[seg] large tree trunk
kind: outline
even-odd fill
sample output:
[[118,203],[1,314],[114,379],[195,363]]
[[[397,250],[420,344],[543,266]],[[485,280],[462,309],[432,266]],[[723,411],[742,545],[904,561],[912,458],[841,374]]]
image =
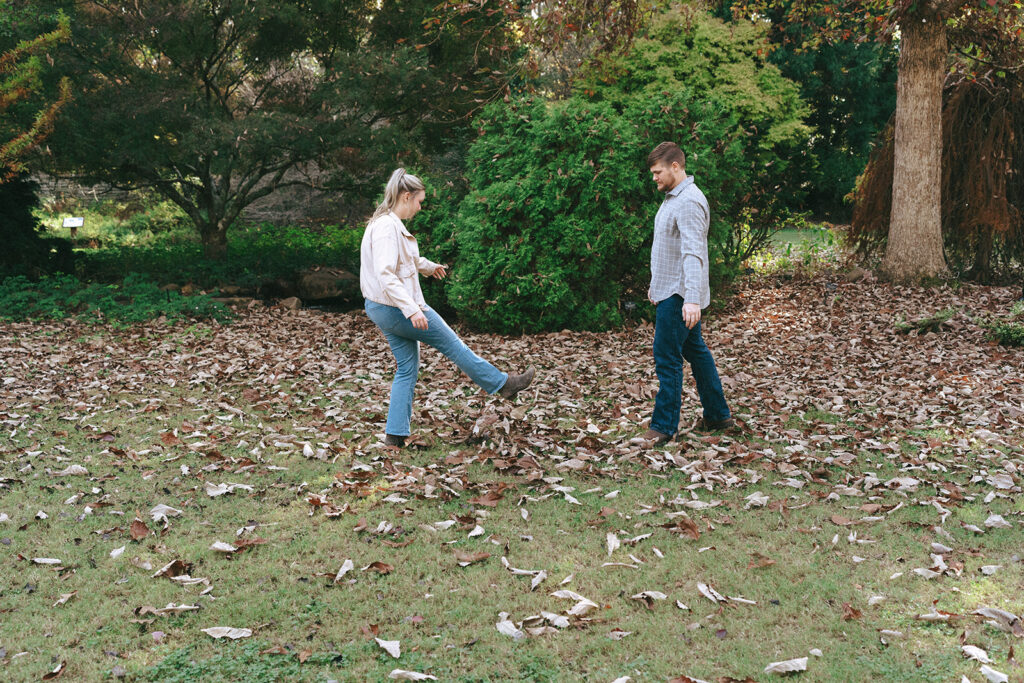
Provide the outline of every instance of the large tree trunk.
[[199,225],[204,257],[211,260],[225,260],[227,256],[227,229],[228,225],[226,221],[222,219],[209,222],[200,226]]
[[887,250],[882,269],[890,278],[901,281],[932,277],[947,277],[949,273],[944,257],[941,223],[941,142],[942,87],[946,71],[947,45],[945,23],[941,17],[931,16],[924,22],[919,15],[910,17],[902,24],[898,73],[894,149],[893,197]]

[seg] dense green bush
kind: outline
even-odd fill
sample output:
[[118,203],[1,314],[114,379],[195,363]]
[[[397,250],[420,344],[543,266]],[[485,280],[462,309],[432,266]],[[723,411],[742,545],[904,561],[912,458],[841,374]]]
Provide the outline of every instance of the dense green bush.
[[471,148],[467,165],[471,191],[460,204],[459,212],[434,230],[448,232],[455,245],[456,263],[447,292],[449,302],[466,321],[482,329],[512,332],[529,332],[565,328],[600,329],[622,322],[617,300],[622,292],[643,278],[646,259],[642,247],[651,232],[647,225],[656,207],[656,198],[646,181],[645,144],[636,129],[606,104],[592,104],[573,100],[552,105],[539,100],[520,100],[507,105],[490,106],[479,123],[484,133]]
[[23,276],[9,277],[0,282],[0,318],[15,319],[61,319],[71,316],[90,322],[135,323],[164,316],[168,321],[209,318],[225,321],[231,318],[229,311],[221,304],[205,296],[185,296],[173,291],[164,291],[145,276],[132,274],[120,284],[83,283],[73,276],[58,274],[33,281]]
[[479,123],[484,132],[471,149],[467,171],[471,191],[460,204],[458,213],[438,222],[431,235],[436,244],[454,246],[455,269],[447,291],[449,302],[467,322],[484,329],[521,333],[566,328],[604,329],[621,323],[631,304],[643,306],[649,281],[649,256],[654,216],[661,199],[646,167],[647,152],[663,139],[677,139],[689,152],[687,169],[710,199],[713,219],[708,239],[712,281],[719,286],[730,278],[739,263],[729,255],[734,221],[741,220],[751,183],[743,153],[744,137],[735,125],[735,117],[713,104],[693,101],[684,92],[668,96],[638,98],[621,114],[606,103],[593,103],[574,98],[562,103],[522,100],[489,108]]

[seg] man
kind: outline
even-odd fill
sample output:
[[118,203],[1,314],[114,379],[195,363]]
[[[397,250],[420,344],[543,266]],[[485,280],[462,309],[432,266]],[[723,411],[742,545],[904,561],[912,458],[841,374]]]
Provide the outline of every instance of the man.
[[656,215],[651,258],[651,282],[648,298],[657,306],[653,350],[659,385],[649,429],[639,440],[646,445],[655,447],[668,441],[677,433],[681,404],[683,358],[687,361],[695,378],[704,413],[693,429],[703,432],[734,429],[735,424],[724,396],[714,360],[701,335],[701,311],[710,304],[708,248],[709,206],[703,193],[685,173],[685,158],[681,149],[673,142],[662,142],[648,155],[648,165],[659,191],[665,192],[665,198]]

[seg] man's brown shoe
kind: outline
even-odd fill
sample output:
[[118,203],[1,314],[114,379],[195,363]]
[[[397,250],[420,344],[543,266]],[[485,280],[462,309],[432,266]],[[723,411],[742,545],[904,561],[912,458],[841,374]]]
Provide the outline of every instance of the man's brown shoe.
[[709,421],[702,417],[696,421],[693,427],[693,431],[706,434],[723,431],[728,432],[733,432],[740,431],[734,419],[730,417],[720,421]]
[[384,443],[389,446],[392,446],[398,448],[403,448],[405,445],[407,437],[405,436],[400,436],[396,435],[386,434],[385,436]]
[[505,383],[497,393],[507,399],[513,398],[517,393],[530,385],[535,376],[535,368],[531,365],[524,373],[518,374],[509,374]]
[[655,447],[665,443],[671,440],[672,436],[649,428],[644,434],[631,440],[632,443],[637,443],[647,447]]

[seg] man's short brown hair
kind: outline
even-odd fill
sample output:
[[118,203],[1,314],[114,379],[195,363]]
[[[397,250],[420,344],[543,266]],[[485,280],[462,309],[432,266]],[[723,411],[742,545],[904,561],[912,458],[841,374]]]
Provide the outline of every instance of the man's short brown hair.
[[685,168],[685,157],[683,152],[679,146],[675,143],[666,141],[659,144],[649,153],[647,161],[650,168],[660,161],[670,166],[674,162],[678,163],[681,168]]

